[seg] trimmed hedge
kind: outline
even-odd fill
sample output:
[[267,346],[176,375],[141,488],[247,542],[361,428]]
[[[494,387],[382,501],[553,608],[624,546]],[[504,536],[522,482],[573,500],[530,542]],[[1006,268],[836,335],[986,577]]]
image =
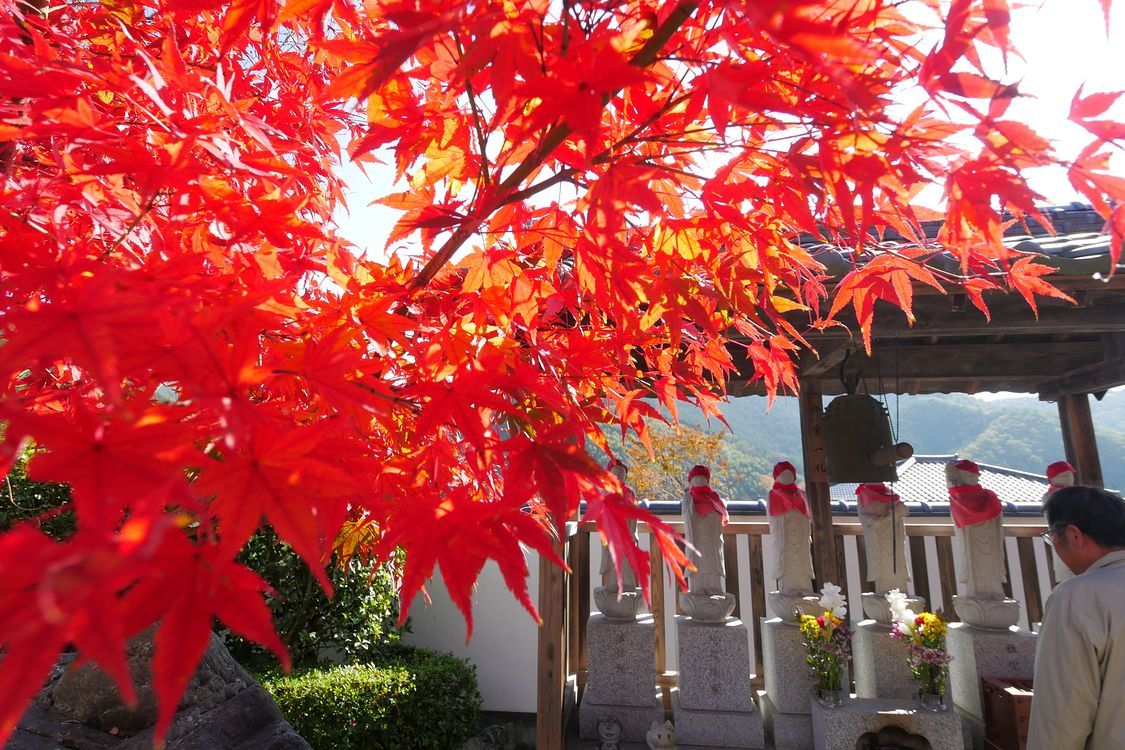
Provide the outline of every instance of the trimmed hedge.
[[290,676],[266,675],[260,681],[273,696],[284,716],[315,750],[446,750],[456,747],[476,733],[481,699],[477,686],[475,667],[465,660],[420,648],[398,646],[388,649],[385,663],[330,666],[302,670]]

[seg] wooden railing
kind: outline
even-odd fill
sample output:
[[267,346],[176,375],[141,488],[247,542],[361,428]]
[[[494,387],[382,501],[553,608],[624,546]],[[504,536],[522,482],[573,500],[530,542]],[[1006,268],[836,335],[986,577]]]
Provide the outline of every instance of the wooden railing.
[[[571,524],[557,550],[571,569],[565,572],[549,564],[540,564],[539,610],[543,622],[539,637],[538,748],[561,750],[564,710],[584,689],[587,671],[586,630],[602,549],[594,524]],[[761,619],[774,616],[766,606],[766,592],[773,589],[768,520],[734,520],[724,529],[727,590],[736,594],[738,603],[733,614],[749,626],[756,685],[763,680]],[[941,608],[951,622],[957,620],[949,598],[958,591],[954,558],[954,528],[950,520],[907,519],[907,555],[911,579],[910,592],[924,597],[931,609]],[[1038,518],[1008,518],[1005,523],[1008,581],[1004,590],[1022,603],[1020,625],[1027,627],[1041,618],[1043,603],[1056,582],[1050,553],[1038,537],[1047,526]],[[675,582],[667,577],[660,551],[643,525],[639,542],[651,552],[651,609],[656,625],[656,681],[667,688],[677,685],[675,616],[678,612]],[[866,563],[861,524],[854,518],[836,518],[833,525],[834,552],[839,570],[847,571],[846,580],[836,582],[847,591],[852,622],[863,620],[860,594],[871,587],[866,581]],[[681,532],[682,523],[668,518],[670,526]]]

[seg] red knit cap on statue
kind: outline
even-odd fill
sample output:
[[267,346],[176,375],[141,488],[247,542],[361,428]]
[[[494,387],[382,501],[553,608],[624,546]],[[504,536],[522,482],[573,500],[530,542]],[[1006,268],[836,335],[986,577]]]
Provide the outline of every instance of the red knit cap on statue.
[[1046,475],[1049,480],[1060,474],[1067,472],[1076,473],[1076,469],[1066,461],[1058,461],[1050,464],[1046,469]]
[[980,471],[979,466],[975,463],[969,460],[960,460],[954,464],[957,469],[961,471],[979,475]]
[[789,461],[784,461],[776,464],[773,470],[773,477],[776,479],[782,472],[788,471],[792,473],[796,476],[796,469]]
[[689,471],[688,478],[689,480],[698,476],[703,476],[709,481],[711,476],[709,468],[703,465],[696,465]]

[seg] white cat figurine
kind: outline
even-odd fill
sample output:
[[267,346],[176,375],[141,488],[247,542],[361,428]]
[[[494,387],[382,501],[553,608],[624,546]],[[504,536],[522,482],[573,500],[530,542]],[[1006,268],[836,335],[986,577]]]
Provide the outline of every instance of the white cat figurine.
[[671,721],[660,722],[656,721],[651,726],[646,735],[646,741],[650,750],[676,750],[676,736],[674,727]]

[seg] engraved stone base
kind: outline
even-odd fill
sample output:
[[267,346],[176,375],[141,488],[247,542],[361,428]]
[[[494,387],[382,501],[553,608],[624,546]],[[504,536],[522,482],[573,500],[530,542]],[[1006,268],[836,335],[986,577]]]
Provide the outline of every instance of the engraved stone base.
[[664,722],[664,712],[662,690],[657,686],[653,699],[644,707],[594,703],[584,694],[579,710],[579,734],[582,739],[598,739],[596,728],[598,720],[604,716],[613,716],[622,724],[622,740],[629,742],[645,743],[645,736],[654,721]]
[[812,720],[810,714],[789,714],[780,712],[772,702],[764,691],[759,691],[757,697],[765,728],[767,744],[775,750],[813,750]]
[[797,619],[795,610],[799,608],[803,614],[818,615],[823,614],[819,610],[819,597],[811,594],[785,594],[779,591],[773,591],[766,596],[771,611],[784,622],[795,624]]
[[672,696],[673,719],[678,746],[694,746],[710,748],[765,748],[765,741],[763,720],[760,711],[722,711],[689,709],[681,705],[681,691],[673,691]]
[[648,707],[652,701],[656,682],[655,649],[656,640],[655,623],[651,615],[627,622],[615,621],[602,614],[590,616],[587,628],[588,671],[584,699],[596,704]]
[[641,599],[636,590],[619,593],[604,587],[596,587],[593,591],[595,605],[600,613],[604,614],[609,619],[621,621],[631,621],[635,619],[638,611],[638,606]]
[[[862,606],[865,617],[889,627],[892,622],[890,607],[885,595],[869,592],[861,594]],[[917,614],[925,610],[927,601],[921,597],[910,596],[905,599],[905,606]]]
[[687,592],[681,592],[678,597],[680,609],[693,619],[700,622],[709,623],[721,623],[729,617],[733,611],[736,604],[736,598],[731,593],[725,593],[709,595]]
[[975,627],[987,629],[1006,630],[1018,622],[1020,606],[1018,601],[1013,599],[991,600],[979,599],[954,595],[952,598],[953,608],[962,622]]
[[857,696],[861,698],[877,698],[911,700],[917,697],[919,684],[913,677],[909,664],[909,651],[906,643],[891,637],[891,628],[871,620],[865,620],[856,627],[853,639],[853,668],[855,675],[855,687]]
[[782,622],[778,617],[761,620],[765,690],[774,706],[781,712],[789,714],[808,714],[810,710],[810,700],[814,692],[814,682],[807,664],[803,639],[797,626]]
[[984,719],[980,682],[983,677],[1006,677],[1033,678],[1037,636],[1031,632],[1013,627],[1006,630],[993,630],[976,628],[962,623],[952,623],[947,636],[947,648],[952,660],[949,665],[950,683],[949,689],[954,703],[963,710],[979,719]]
[[860,737],[869,732],[875,732],[893,726],[926,738],[934,750],[965,750],[964,737],[960,719],[955,711],[935,712],[921,710],[911,703],[898,700],[854,699],[834,708],[825,708],[814,701],[812,707],[812,719],[815,750],[835,750],[843,748],[855,748]]
[[703,623],[678,615],[675,619],[677,629],[679,669],[678,686],[678,699],[684,708],[694,710],[748,712],[754,712],[749,655],[749,638],[746,626],[741,620],[731,618],[724,623]]

